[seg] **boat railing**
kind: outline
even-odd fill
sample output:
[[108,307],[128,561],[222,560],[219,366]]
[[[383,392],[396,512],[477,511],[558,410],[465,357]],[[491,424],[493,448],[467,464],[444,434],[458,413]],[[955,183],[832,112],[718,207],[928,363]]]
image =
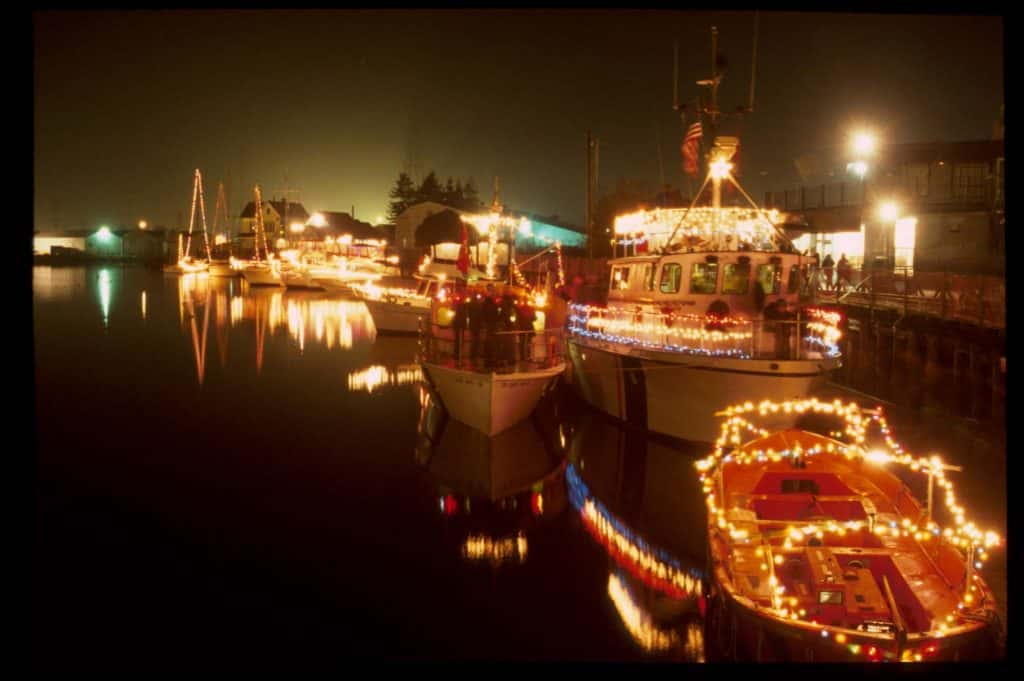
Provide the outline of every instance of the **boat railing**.
[[560,328],[538,330],[477,330],[443,327],[422,318],[419,337],[419,360],[464,369],[499,373],[531,371],[555,367],[564,361],[564,330]]
[[839,356],[837,318],[830,318],[828,313],[817,310],[795,312],[791,318],[776,319],[729,317],[709,315],[693,315],[621,308],[574,306],[569,321],[569,332],[574,335],[660,352],[749,359],[802,360]]

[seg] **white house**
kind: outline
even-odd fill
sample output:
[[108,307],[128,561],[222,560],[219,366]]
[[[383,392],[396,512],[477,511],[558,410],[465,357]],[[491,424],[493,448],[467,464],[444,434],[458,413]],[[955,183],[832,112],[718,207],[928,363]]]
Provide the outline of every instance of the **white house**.
[[51,254],[51,248],[55,246],[59,248],[70,249],[74,249],[84,253],[86,249],[86,243],[87,233],[83,232],[41,232],[34,235],[33,242],[33,254]]

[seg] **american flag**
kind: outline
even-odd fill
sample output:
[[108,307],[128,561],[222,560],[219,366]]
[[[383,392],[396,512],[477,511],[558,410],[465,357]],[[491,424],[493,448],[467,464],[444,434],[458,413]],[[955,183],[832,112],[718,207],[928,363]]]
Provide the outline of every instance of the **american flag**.
[[702,130],[700,120],[688,127],[681,149],[683,160],[683,167],[684,171],[691,175],[696,176],[698,172],[698,166],[699,146],[702,135]]

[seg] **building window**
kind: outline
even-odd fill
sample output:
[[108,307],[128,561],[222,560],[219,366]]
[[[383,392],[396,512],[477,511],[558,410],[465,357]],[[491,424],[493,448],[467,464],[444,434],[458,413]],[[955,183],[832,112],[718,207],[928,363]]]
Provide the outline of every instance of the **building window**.
[[693,264],[691,274],[690,293],[712,294],[716,292],[717,282],[718,263],[702,263],[698,262]]
[[927,196],[928,192],[929,168],[927,164],[911,164],[904,167],[904,173],[907,189],[915,196]]
[[954,197],[973,201],[985,199],[985,180],[987,173],[987,166],[983,164],[959,164],[954,167]]
[[662,268],[659,289],[661,293],[673,294],[678,292],[680,288],[681,272],[681,266],[677,263],[667,263]]
[[748,293],[751,267],[749,263],[731,263],[724,266],[723,283],[722,292],[726,294],[744,294]]
[[781,266],[773,264],[762,264],[757,266],[756,276],[756,280],[761,287],[765,294],[770,295],[779,294],[781,286]]

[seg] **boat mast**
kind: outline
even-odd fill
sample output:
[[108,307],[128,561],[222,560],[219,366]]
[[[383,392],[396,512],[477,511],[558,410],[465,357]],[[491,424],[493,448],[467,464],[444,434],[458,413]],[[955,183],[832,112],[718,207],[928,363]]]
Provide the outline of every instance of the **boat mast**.
[[255,201],[256,221],[257,231],[255,239],[256,250],[255,251],[255,258],[257,262],[262,262],[259,249],[260,236],[262,235],[263,239],[264,253],[269,257],[266,241],[266,235],[262,216],[261,193],[258,183],[254,188]]

